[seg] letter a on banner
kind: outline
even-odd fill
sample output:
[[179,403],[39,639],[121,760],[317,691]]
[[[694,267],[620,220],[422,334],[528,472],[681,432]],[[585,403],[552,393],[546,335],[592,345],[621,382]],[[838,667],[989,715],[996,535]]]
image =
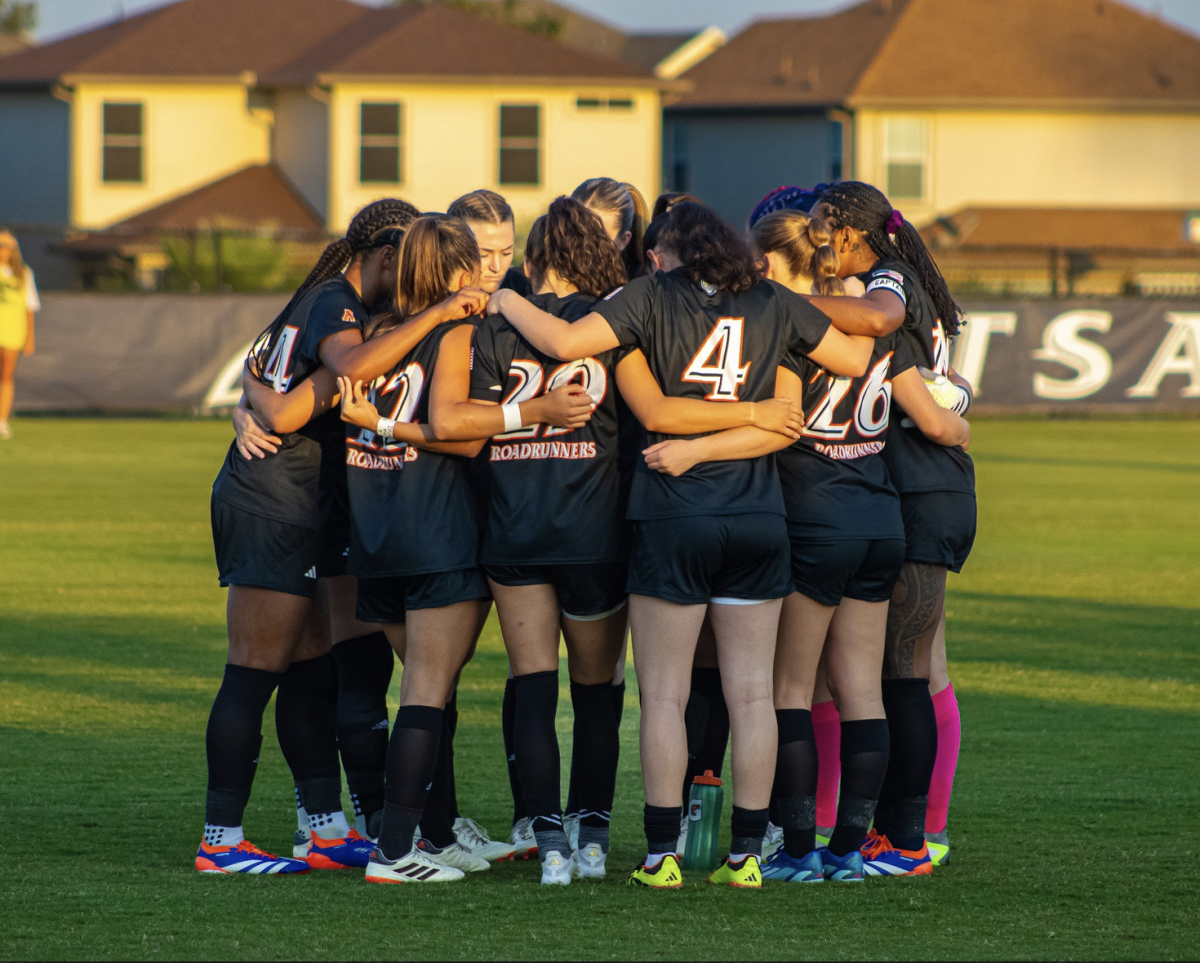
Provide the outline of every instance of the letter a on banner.
[[1062,401],[1081,399],[1097,392],[1108,382],[1112,372],[1112,359],[1104,348],[1081,337],[1081,331],[1088,330],[1107,333],[1112,327],[1112,314],[1101,311],[1079,310],[1067,312],[1053,319],[1044,330],[1042,347],[1032,353],[1036,360],[1058,363],[1077,371],[1075,377],[1067,379],[1053,378],[1039,372],[1033,375],[1033,392],[1039,398]]
[[1126,396],[1132,398],[1157,398],[1163,377],[1172,374],[1186,374],[1189,380],[1188,386],[1179,393],[1181,398],[1200,398],[1200,314],[1168,312],[1165,318],[1172,328],[1157,351],[1142,377],[1137,384],[1126,390]]

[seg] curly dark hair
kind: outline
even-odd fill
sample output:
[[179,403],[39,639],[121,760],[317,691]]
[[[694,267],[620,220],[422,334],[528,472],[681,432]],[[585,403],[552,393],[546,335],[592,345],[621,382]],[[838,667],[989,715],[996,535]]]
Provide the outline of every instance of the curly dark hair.
[[259,370],[263,369],[295,307],[309,291],[342,273],[357,258],[376,248],[391,246],[399,251],[406,229],[420,216],[420,212],[413,204],[400,199],[386,198],[374,202],[361,209],[350,222],[345,237],[331,243],[322,254],[313,268],[282,311],[256,341],[251,353]]
[[551,269],[561,278],[577,287],[581,292],[597,298],[605,296],[625,283],[627,276],[620,254],[607,235],[599,218],[579,201],[561,195],[550,206],[548,213],[537,220],[530,231],[524,255],[532,276],[541,281]]
[[901,260],[916,272],[923,288],[931,299],[948,335],[952,337],[958,334],[962,312],[950,292],[944,278],[919,234],[911,223],[899,216],[886,196],[874,186],[859,181],[846,181],[829,186],[819,195],[818,202],[827,206],[834,228],[850,227],[863,233],[866,241],[876,255]]
[[682,262],[684,273],[696,283],[703,282],[733,293],[745,292],[763,279],[762,268],[745,239],[713,210],[703,204],[685,201],[675,205],[657,221],[656,248],[672,253]]

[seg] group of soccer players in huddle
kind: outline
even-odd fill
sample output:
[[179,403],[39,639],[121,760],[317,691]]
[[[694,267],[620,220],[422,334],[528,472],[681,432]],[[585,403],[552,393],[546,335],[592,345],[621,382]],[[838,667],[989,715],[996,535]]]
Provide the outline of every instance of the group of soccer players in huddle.
[[[624,700],[626,640],[631,635],[640,696],[646,856],[628,882],[657,889],[681,886],[686,794],[695,775],[720,770],[732,739],[732,847],[708,882],[736,886],[925,874],[950,857],[945,822],[959,741],[957,704],[945,670],[945,573],[962,569],[975,535],[975,495],[966,413],[971,391],[948,362],[961,315],[918,233],[877,189],[859,181],[773,191],[754,211],[744,235],[691,195],[663,194],[651,212],[633,186],[598,177],[555,201],[529,232],[521,268],[513,268],[514,214],[499,194],[476,190],[433,215],[393,198],[363,208],[249,352],[233,442],[213,488],[212,525],[221,584],[228,587],[229,660],[208,722],[206,824],[195,864],[200,872],[281,874],[362,866],[369,882],[417,883],[454,881],[497,860],[538,857],[546,885],[605,876]],[[494,602],[510,662],[501,716],[514,806],[511,840],[501,844],[459,811],[454,774],[457,686]],[[244,838],[242,824],[262,743],[262,713],[275,692],[277,737],[295,782],[299,826],[291,858],[265,853]],[[556,731],[560,633],[566,645],[574,723],[566,812]],[[391,732],[386,701],[396,653],[405,667]],[[342,770],[353,802],[354,826],[342,811]]]

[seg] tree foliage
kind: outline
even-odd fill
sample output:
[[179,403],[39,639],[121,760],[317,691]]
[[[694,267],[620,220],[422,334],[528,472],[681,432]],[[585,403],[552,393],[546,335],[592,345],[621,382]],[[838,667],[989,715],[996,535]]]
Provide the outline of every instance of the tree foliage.
[[0,0],[0,33],[16,36],[24,35],[33,33],[39,22],[38,0]]
[[506,25],[522,29],[534,35],[550,39],[560,38],[564,28],[564,21],[541,11],[537,12],[530,17],[523,16],[521,12],[522,0],[392,0],[393,3],[438,3],[477,15],[483,16]]

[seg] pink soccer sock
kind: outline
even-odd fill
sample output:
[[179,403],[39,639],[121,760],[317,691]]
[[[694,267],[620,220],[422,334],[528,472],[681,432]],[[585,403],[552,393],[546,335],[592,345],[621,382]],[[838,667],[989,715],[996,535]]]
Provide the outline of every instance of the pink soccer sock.
[[833,700],[812,705],[812,718],[818,757],[818,781],[816,801],[816,824],[821,827],[836,826],[838,793],[841,772],[840,757],[841,726],[839,713]]
[[958,702],[952,684],[932,697],[937,723],[938,745],[936,759],[928,795],[925,832],[930,833],[945,832],[948,820],[948,812],[960,747],[961,735],[961,722]]

